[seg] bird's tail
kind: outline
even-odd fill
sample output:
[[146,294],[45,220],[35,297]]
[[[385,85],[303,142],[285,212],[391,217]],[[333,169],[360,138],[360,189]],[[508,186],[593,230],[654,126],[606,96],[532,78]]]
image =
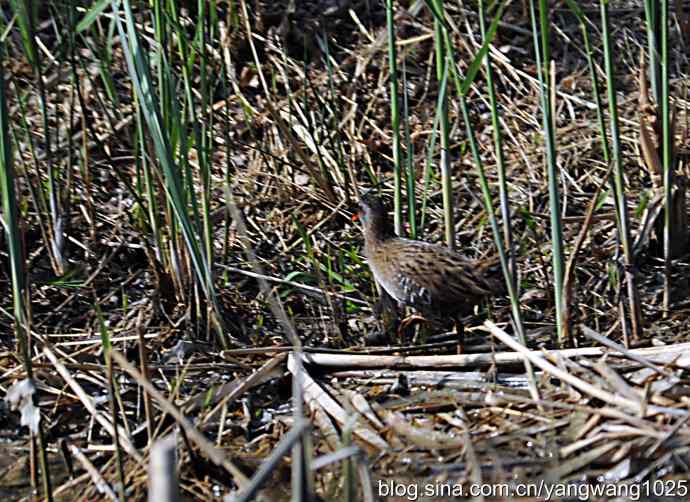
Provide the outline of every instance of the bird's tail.
[[476,262],[476,269],[479,276],[483,278],[486,285],[486,289],[492,292],[492,294],[506,294],[507,292],[506,282],[502,272],[499,255],[497,253],[489,257]]

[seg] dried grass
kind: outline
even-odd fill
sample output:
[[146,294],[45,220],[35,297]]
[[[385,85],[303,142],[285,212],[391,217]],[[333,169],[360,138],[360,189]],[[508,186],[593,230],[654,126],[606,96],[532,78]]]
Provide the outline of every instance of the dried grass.
[[[690,310],[687,255],[677,260],[669,315],[662,315],[663,263],[642,248],[638,256],[638,285],[645,320],[642,347],[624,348],[618,292],[609,278],[617,244],[611,195],[598,197],[607,177],[577,25],[563,8],[554,10],[553,56],[556,63],[556,119],[566,256],[577,254],[569,268],[571,321],[577,349],[551,351],[555,320],[550,275],[547,196],[538,118],[538,93],[527,21],[518,3],[509,4],[492,52],[502,128],[528,351],[509,336],[510,308],[505,298],[493,299],[488,323],[473,319],[466,355],[447,354],[450,343],[382,349],[364,348],[365,335],[382,329],[370,306],[377,295],[370,276],[358,253],[362,238],[348,217],[358,190],[391,175],[391,135],[383,10],[375,2],[352,2],[340,11],[299,1],[296,13],[287,14],[284,4],[250,3],[239,28],[226,30],[208,44],[215,71],[227,64],[232,92],[200,111],[200,121],[213,115],[212,238],[216,248],[215,279],[231,333],[250,340],[253,347],[221,349],[209,335],[199,294],[191,285],[189,260],[179,256],[180,275],[162,267],[128,186],[136,170],[130,89],[119,44],[111,54],[121,106],[113,109],[93,66],[100,56],[81,46],[85,65],[75,68],[82,99],[69,99],[74,89],[46,15],[38,28],[48,61],[45,74],[57,161],[72,174],[66,251],[69,275],[55,278],[30,188],[45,180],[46,154],[16,129],[28,269],[32,278],[33,360],[56,500],[117,499],[114,427],[123,451],[128,500],[142,500],[147,490],[146,466],[153,438],[176,436],[182,499],[212,500],[244,486],[294,425],[291,379],[298,374],[315,456],[322,460],[344,446],[343,430],[351,430],[353,450],[344,450],[355,461],[361,500],[371,500],[383,482],[422,487],[424,483],[572,483],[604,482],[624,486],[688,480],[690,443],[688,408]],[[653,180],[639,166],[638,54],[645,44],[640,6],[626,3],[611,9],[630,215],[636,229]],[[423,165],[432,128],[436,86],[432,73],[432,18],[419,2],[397,14],[399,55],[406,60],[411,136],[419,165]],[[456,103],[449,101],[458,245],[471,258],[491,258],[493,246]],[[0,492],[12,499],[29,498],[28,440],[17,415],[1,410],[5,457],[0,463]],[[5,248],[0,253],[0,322],[0,391],[26,376],[13,341]],[[9,43],[16,57],[6,65],[17,93],[10,98],[11,116],[20,124],[19,91],[24,96],[31,137],[43,137],[37,94],[31,92],[32,74],[15,41]],[[474,82],[469,104],[491,182],[497,183],[487,98],[482,78]],[[446,6],[458,31],[454,39],[458,55],[469,62],[481,45],[476,11],[454,4]],[[95,304],[102,310],[113,346],[118,424],[112,424]],[[443,233],[439,177],[434,171],[428,195],[418,183],[418,200],[428,196],[424,240],[441,241]],[[344,490],[337,462],[316,472],[316,490],[324,500],[336,500]],[[264,500],[285,500],[290,482],[287,456],[265,483]],[[688,57],[679,41],[674,47],[673,88],[688,88]],[[246,222],[246,235],[227,217],[225,175],[233,179],[233,197]],[[272,307],[277,295],[305,348],[302,354],[288,341],[286,325]],[[522,362],[526,356],[537,370],[540,400],[530,398]],[[675,94],[679,131],[690,107],[685,94]],[[321,30],[328,27],[331,77],[323,61]],[[68,152],[78,152],[88,172],[67,164]],[[678,154],[687,163],[687,134]],[[147,34],[150,18],[141,14],[142,34]],[[587,15],[596,15],[595,5],[585,4]]]

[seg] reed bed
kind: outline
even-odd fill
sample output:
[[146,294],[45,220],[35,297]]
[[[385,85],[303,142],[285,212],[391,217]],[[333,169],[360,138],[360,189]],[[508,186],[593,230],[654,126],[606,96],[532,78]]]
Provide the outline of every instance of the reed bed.
[[[688,484],[690,327],[687,213],[689,6],[683,2],[387,2],[137,1],[37,2],[1,2],[0,181],[3,225],[0,234],[0,445],[0,493],[12,500],[381,500],[503,499],[525,488],[535,497],[607,499],[674,495],[683,498]],[[362,232],[351,220],[360,193],[377,189],[392,208],[396,233],[447,244],[503,273],[507,290],[467,319],[466,351],[458,355],[456,338],[437,333],[422,341],[395,339],[396,318],[376,305],[379,295],[361,254]]]

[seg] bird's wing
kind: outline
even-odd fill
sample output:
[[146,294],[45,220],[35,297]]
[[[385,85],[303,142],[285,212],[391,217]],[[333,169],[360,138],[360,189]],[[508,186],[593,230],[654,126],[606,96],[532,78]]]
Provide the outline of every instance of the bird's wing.
[[400,240],[395,252],[399,276],[397,280],[402,285],[407,300],[413,304],[431,305],[433,303],[451,303],[460,300],[468,300],[481,298],[490,294],[492,290],[491,284],[480,275],[476,263],[453,251],[442,246],[416,241]]

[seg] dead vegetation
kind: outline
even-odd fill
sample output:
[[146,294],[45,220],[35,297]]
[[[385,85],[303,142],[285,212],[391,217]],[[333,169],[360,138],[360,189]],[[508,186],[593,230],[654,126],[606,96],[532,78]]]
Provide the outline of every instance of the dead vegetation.
[[[172,183],[135,89],[111,7],[71,39],[69,28],[84,18],[87,8],[48,1],[35,13],[40,75],[24,50],[19,19],[8,32],[4,65],[29,309],[25,322],[33,375],[28,375],[16,340],[7,234],[0,233],[0,389],[26,405],[21,413],[0,408],[4,457],[0,462],[0,493],[14,500],[45,493],[39,459],[35,404],[39,406],[52,495],[56,500],[145,500],[148,464],[154,439],[174,436],[181,499],[209,500],[254,487],[251,479],[273,453],[279,460],[261,487],[264,500],[289,500],[296,445],[311,445],[305,470],[321,500],[409,500],[413,491],[438,490],[425,500],[454,500],[445,488],[526,483],[580,487],[597,484],[661,496],[681,495],[688,479],[690,335],[687,230],[688,33],[671,29],[675,169],[673,195],[675,244],[666,300],[664,294],[662,162],[660,112],[644,89],[639,54],[647,46],[643,8],[627,1],[611,7],[626,194],[635,245],[635,270],[622,268],[615,207],[580,30],[574,17],[561,2],[551,7],[555,91],[554,109],[567,269],[567,316],[574,347],[557,351],[545,155],[529,12],[522,2],[509,2],[491,49],[504,146],[522,313],[529,351],[514,341],[508,299],[499,296],[469,320],[468,353],[457,355],[454,339],[369,347],[366,339],[385,330],[374,304],[379,295],[361,255],[361,231],[349,220],[359,192],[381,182],[384,195],[392,194],[392,140],[385,12],[379,2],[221,2],[214,16],[190,4],[165,14],[167,46],[161,45],[153,8],[134,3],[134,17],[154,75],[161,114],[187,212],[201,250],[192,252],[170,196]],[[408,105],[409,140],[401,146],[413,163],[420,239],[442,241],[444,230],[435,113],[439,85],[433,65],[433,16],[423,1],[396,4],[397,47]],[[472,259],[494,259],[495,250],[458,103],[450,96],[450,155],[458,248]],[[448,1],[446,12],[460,69],[465,71],[482,45],[475,3]],[[467,98],[471,116],[494,195],[498,178],[484,74],[480,71]],[[632,342],[623,274],[635,273],[642,315],[642,336]],[[598,4],[583,2],[598,63],[602,60]],[[534,367],[538,394],[530,393],[524,359]],[[208,260],[211,277],[205,282],[195,260]],[[1,3],[7,27],[15,11]],[[677,14],[678,24],[687,31],[687,17]],[[396,486],[407,493],[385,497]]]

